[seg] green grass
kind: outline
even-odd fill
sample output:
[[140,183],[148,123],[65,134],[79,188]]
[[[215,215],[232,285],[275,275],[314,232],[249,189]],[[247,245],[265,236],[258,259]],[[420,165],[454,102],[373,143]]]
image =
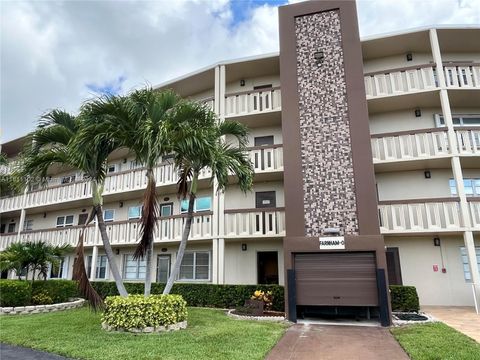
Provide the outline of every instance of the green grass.
[[195,308],[189,308],[188,329],[169,333],[139,335],[127,333],[108,333],[101,329],[100,314],[91,313],[87,308],[44,314],[0,317],[0,342],[33,348],[79,359],[197,359],[263,359],[285,331],[287,325],[276,323],[233,320],[220,310]]
[[391,330],[396,339],[405,350],[411,358],[413,360],[476,360],[480,359],[480,344],[465,335],[442,323],[433,323],[429,324],[424,324],[414,325],[397,328]]

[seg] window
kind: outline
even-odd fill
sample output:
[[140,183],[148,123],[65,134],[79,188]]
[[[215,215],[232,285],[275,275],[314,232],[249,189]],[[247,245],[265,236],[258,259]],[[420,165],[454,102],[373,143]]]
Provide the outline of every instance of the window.
[[[477,115],[454,115],[453,113],[452,118],[454,127],[455,126],[480,126],[480,115],[476,114]],[[437,127],[445,127],[445,121],[443,115],[437,114],[436,113],[435,118]]]
[[173,203],[168,203],[166,204],[161,204],[160,207],[160,216],[163,217],[167,217],[172,215],[173,213]]
[[25,220],[24,223],[23,231],[29,231],[33,229],[33,219],[27,219],[29,220]]
[[141,205],[137,206],[129,207],[128,212],[128,218],[131,219],[137,219],[141,217],[142,206]]
[[6,228],[6,224],[1,224],[0,227],[0,233],[3,233],[1,234],[5,233]]
[[58,228],[61,227],[73,226],[74,217],[73,215],[69,215],[67,216],[63,216],[57,217],[56,227]]
[[83,213],[78,215],[78,225],[82,225],[86,224],[86,223],[88,219],[89,214],[85,213]]
[[[472,280],[468,259],[467,252],[465,246],[460,248],[462,260],[463,265],[464,277],[467,282],[471,282]],[[477,264],[480,268],[480,247],[476,247],[475,250],[476,254]]]
[[15,232],[15,228],[16,224],[14,223],[9,223],[8,226],[8,231],[6,232],[11,233]]
[[183,257],[181,266],[180,267],[179,280],[195,281],[196,280],[203,280],[207,281],[210,280],[210,252],[186,252]]
[[[464,187],[466,196],[480,196],[480,178],[470,179],[466,178],[468,179],[464,179]],[[458,195],[457,189],[456,187],[456,183],[454,179],[450,179],[449,181],[449,185],[451,193],[451,195],[456,196]]]
[[254,137],[254,146],[269,146],[274,144],[274,136],[272,135],[268,136]]
[[108,165],[107,169],[107,173],[113,173],[117,171],[117,164],[111,164],[109,165]]
[[68,258],[65,257],[60,260],[59,264],[55,265],[54,264],[50,264],[49,274],[49,278],[52,279],[65,279],[67,278],[68,268]]
[[61,178],[61,184],[66,184],[74,182],[76,177],[75,175],[67,175],[69,176],[65,176]]
[[[107,277],[108,261],[106,255],[98,255],[97,258],[95,274],[95,279],[106,279]],[[92,263],[92,256],[88,256],[87,265],[87,275],[90,276]]]
[[[195,199],[194,208],[194,212],[208,211],[211,210],[211,199],[210,195],[205,197],[199,197]],[[181,201],[181,213],[185,213],[188,212],[188,207],[189,201],[190,200],[186,199]]]
[[104,210],[104,221],[106,222],[110,222],[114,221],[114,217],[115,211],[111,209],[106,209],[108,210]]
[[124,260],[124,279],[131,280],[141,280],[145,279],[146,267],[146,260],[137,259],[137,260],[134,259],[132,254],[128,254],[130,255],[125,255]]

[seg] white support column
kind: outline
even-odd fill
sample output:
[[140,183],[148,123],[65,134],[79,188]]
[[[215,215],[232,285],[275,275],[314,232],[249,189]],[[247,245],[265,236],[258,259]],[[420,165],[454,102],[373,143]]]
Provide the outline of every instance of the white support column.
[[96,269],[98,254],[98,246],[94,245],[96,246],[93,246],[92,254],[91,267],[89,277],[90,281],[94,281],[96,277]]
[[429,32],[433,58],[436,65],[437,78],[440,86],[440,96],[441,106],[450,145],[450,150],[452,155],[451,164],[453,176],[456,184],[457,192],[460,202],[460,213],[465,230],[463,234],[464,244],[466,249],[472,281],[473,298],[477,314],[479,313],[480,307],[479,303],[480,299],[480,276],[476,256],[473,232],[471,230],[471,223],[469,206],[467,200],[464,187],[463,174],[460,159],[449,100],[440,48],[436,31],[434,28]]
[[218,265],[219,261],[218,250],[218,239],[214,238],[212,241],[212,262],[211,260],[212,266],[212,283],[214,284],[218,284]]
[[19,223],[17,235],[17,242],[20,242],[21,240],[21,233],[23,230],[26,215],[26,211],[23,207],[21,210]]
[[225,241],[222,237],[221,239],[218,239],[218,284],[224,284],[225,282],[225,268],[224,270],[225,264]]

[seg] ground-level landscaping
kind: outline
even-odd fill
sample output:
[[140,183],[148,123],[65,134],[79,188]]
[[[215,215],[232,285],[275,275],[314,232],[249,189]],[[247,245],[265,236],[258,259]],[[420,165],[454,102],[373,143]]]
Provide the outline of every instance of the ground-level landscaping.
[[109,333],[101,329],[101,314],[92,312],[86,308],[56,313],[0,317],[0,342],[29,347],[79,359],[219,359],[263,359],[284,333],[287,325],[276,323],[234,320],[226,316],[223,310],[196,308],[188,308],[188,329],[180,331],[158,334]]
[[412,360],[473,360],[480,359],[480,344],[452,328],[442,323],[432,323],[428,324],[413,325],[391,329],[393,334]]

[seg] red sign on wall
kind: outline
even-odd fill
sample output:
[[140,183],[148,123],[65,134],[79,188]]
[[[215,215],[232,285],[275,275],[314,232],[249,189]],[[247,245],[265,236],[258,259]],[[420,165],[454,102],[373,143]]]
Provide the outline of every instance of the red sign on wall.
[[438,265],[433,265],[433,270],[434,272],[438,272],[439,268],[438,269]]

